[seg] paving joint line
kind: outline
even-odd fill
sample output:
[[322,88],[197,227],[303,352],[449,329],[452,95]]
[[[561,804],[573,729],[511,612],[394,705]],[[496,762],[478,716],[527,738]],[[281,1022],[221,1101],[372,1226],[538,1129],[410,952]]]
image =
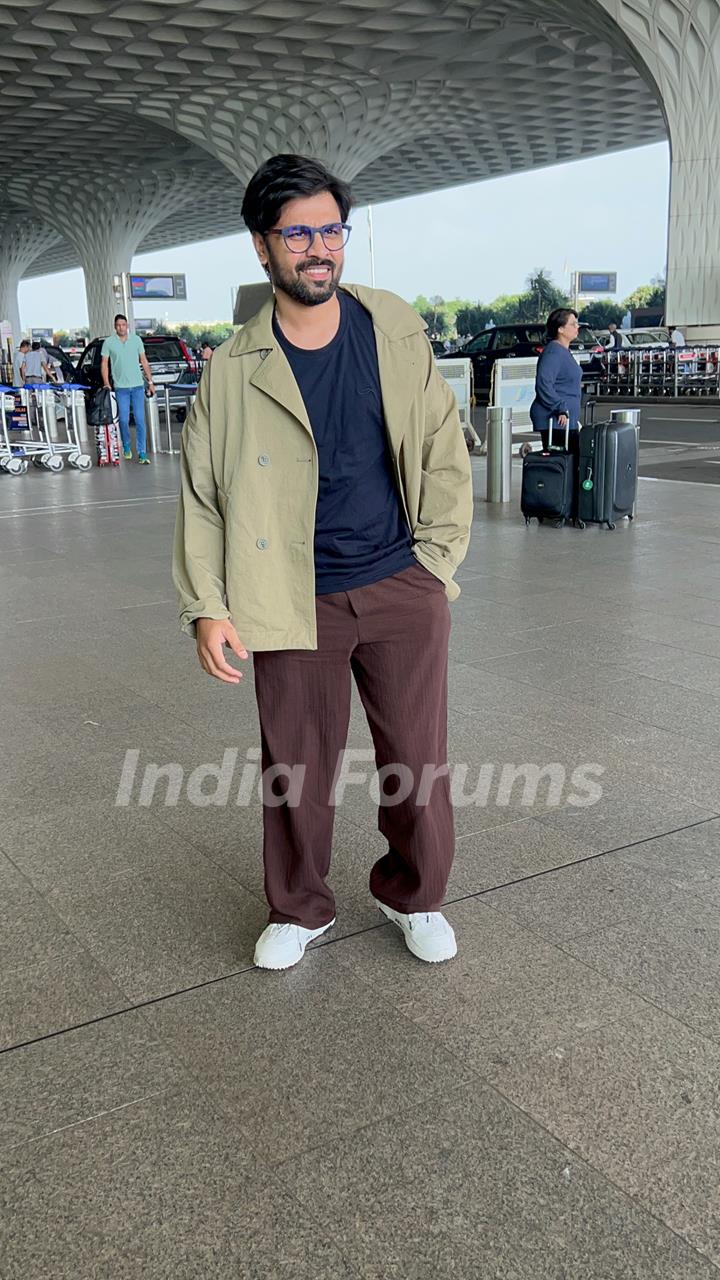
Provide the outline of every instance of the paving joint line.
[[[72,1025],[54,1030],[28,1040],[0,1048],[0,1056],[57,1038],[63,1035],[105,1022],[128,1013],[137,1012],[180,996],[208,988],[255,970],[253,963],[214,978],[153,997]],[[573,866],[580,865],[672,835],[717,821],[720,815],[714,813],[711,817],[619,846],[592,854],[555,867],[551,867],[505,883],[447,900],[444,906],[451,906],[485,896],[496,891],[563,871]],[[372,925],[317,944],[313,949],[336,945],[370,932],[387,927],[393,922],[387,921]]]

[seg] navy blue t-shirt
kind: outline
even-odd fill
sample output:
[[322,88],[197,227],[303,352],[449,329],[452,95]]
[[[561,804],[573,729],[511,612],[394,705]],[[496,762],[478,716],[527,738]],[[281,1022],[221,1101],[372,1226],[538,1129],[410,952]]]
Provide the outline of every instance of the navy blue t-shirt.
[[273,330],[291,366],[308,414],[318,453],[319,477],[314,550],[317,595],[330,594],[374,583],[408,568],[416,562],[411,550],[412,540],[401,507],[388,450],[373,324],[370,315],[353,296],[338,292],[341,313],[338,333],[328,346],[314,350],[299,349],[288,341],[274,317]]

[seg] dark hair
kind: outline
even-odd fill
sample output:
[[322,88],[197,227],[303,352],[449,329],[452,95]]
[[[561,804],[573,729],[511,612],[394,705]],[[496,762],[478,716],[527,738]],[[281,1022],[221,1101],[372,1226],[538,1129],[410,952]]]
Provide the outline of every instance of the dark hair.
[[249,230],[264,235],[273,228],[284,205],[293,199],[317,195],[327,191],[334,197],[338,205],[342,222],[346,220],[352,206],[352,193],[349,185],[329,172],[320,161],[294,154],[282,154],[270,158],[255,172],[246,189],[241,210],[242,216]]
[[41,344],[39,340],[33,340],[31,347],[32,351],[36,351],[41,349]]
[[123,313],[119,313],[115,315],[113,325],[115,326],[119,320],[124,320],[127,324],[127,318]]
[[546,326],[547,335],[549,340],[557,339],[559,329],[565,325],[571,316],[578,318],[578,313],[572,308],[557,308],[548,315]]
[[19,345],[20,350],[24,347],[30,347],[31,345],[30,341],[27,339],[22,339]]

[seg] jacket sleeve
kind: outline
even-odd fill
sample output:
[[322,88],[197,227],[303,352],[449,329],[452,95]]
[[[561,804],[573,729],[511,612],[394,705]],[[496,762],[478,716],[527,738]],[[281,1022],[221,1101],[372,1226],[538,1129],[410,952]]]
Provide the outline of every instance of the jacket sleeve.
[[465,557],[468,547],[473,515],[472,470],[455,397],[446,381],[437,370],[429,343],[425,342],[426,352],[425,419],[420,500],[417,524],[413,531],[415,552],[419,560],[446,584],[451,600],[459,594],[459,589],[452,581],[454,573]]
[[555,352],[546,348],[539,358],[536,373],[536,395],[542,405],[556,415],[569,412],[564,399],[560,398],[556,389],[556,381],[559,367]]
[[196,633],[195,621],[202,616],[222,620],[231,617],[225,601],[225,525],[218,501],[218,494],[212,467],[209,430],[210,420],[210,377],[207,369],[200,382],[195,403],[188,416],[182,433],[180,466],[181,487],[176,521],[173,560],[173,579],[179,594],[181,628],[193,637]]

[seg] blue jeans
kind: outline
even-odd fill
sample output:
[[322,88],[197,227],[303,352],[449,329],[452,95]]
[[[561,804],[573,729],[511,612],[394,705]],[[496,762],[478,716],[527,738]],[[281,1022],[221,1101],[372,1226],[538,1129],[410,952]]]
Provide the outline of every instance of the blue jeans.
[[145,390],[144,385],[130,388],[115,388],[115,393],[117,400],[120,430],[124,452],[130,452],[131,446],[129,423],[130,410],[131,404],[136,427],[136,442],[138,455],[146,452]]

